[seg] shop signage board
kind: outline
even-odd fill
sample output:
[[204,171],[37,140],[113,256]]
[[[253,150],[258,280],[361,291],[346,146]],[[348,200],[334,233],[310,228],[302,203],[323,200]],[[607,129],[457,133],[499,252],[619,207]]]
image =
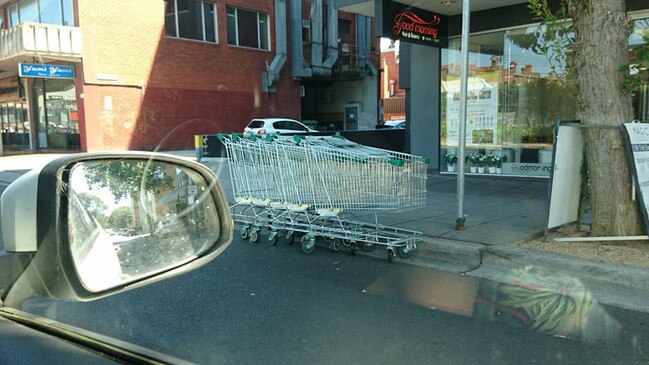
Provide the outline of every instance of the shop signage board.
[[382,10],[382,36],[396,40],[428,46],[443,48],[448,47],[448,20],[446,16],[388,0],[384,0]]
[[649,124],[639,123],[626,123],[623,126],[625,140],[626,142],[630,167],[633,174],[639,200],[639,204],[642,214],[645,228],[645,232],[649,232],[649,221],[648,217],[649,205]]
[[19,63],[18,65],[20,77],[43,78],[64,79],[74,79],[75,77],[74,67],[66,65],[38,64],[28,63]]
[[552,164],[532,163],[502,163],[503,174],[508,175],[532,176],[547,177],[549,176],[552,169]]

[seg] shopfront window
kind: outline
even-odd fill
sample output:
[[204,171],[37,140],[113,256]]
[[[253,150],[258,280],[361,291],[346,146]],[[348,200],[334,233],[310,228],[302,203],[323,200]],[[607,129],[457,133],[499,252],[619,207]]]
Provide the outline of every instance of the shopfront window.
[[[549,176],[554,123],[558,120],[576,119],[576,91],[572,83],[563,72],[564,65],[551,65],[546,55],[536,52],[538,26],[471,36],[470,41],[466,138],[468,172],[489,171],[490,166],[492,173],[515,175]],[[449,162],[456,156],[459,136],[460,78],[461,66],[460,39],[451,39],[448,48],[442,52],[442,166],[446,167],[448,158]]]
[[[649,123],[649,87],[646,81],[645,83],[632,92],[634,111],[634,118],[645,123]],[[641,18],[643,19],[638,19],[633,22],[633,29],[629,38],[629,42],[630,46],[634,46],[649,43],[649,18]],[[646,74],[647,70],[643,70]]]
[[27,116],[28,108],[22,101],[17,101],[13,102],[0,102],[0,130],[2,138],[3,148],[10,150],[25,150],[30,148],[29,140],[30,130]]
[[36,114],[36,132],[39,148],[62,149],[79,149],[79,126],[77,114],[77,107],[74,80],[60,79],[38,79],[34,81],[33,89],[34,107]]

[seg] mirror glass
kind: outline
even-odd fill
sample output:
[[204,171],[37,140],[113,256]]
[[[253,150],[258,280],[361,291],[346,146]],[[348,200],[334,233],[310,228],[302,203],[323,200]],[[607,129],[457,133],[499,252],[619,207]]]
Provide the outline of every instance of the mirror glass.
[[121,159],[85,161],[75,164],[70,171],[68,194],[68,233],[71,253],[76,270],[85,288],[93,292],[98,292],[176,267],[191,260],[210,248],[219,237],[219,220],[208,182],[199,174],[186,167],[167,162],[141,159]]

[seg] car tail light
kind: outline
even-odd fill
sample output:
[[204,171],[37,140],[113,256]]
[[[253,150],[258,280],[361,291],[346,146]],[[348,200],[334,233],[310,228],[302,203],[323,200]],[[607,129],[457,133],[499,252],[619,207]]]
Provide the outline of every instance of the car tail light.
[[265,134],[266,132],[266,130],[264,129],[259,129],[257,132],[257,134]]

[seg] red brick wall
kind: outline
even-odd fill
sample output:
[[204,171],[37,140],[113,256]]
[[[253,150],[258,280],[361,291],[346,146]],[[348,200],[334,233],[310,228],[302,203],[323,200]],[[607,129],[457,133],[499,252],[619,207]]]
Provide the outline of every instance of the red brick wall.
[[[193,148],[193,134],[241,131],[251,117],[273,116],[300,117],[299,83],[290,78],[290,64],[287,60],[282,71],[277,93],[264,93],[261,89],[261,73],[274,57],[274,29],[271,25],[271,51],[245,49],[227,45],[226,11],[224,2],[217,2],[218,44],[171,38],[164,35],[164,0],[78,0],[80,25],[85,28],[84,69],[84,89],[88,88],[88,96],[81,100],[83,150],[119,149],[151,149],[158,145],[164,137],[177,128],[170,138],[163,144],[162,149]],[[232,0],[227,4],[270,14],[269,21],[273,25],[273,0]],[[102,80],[102,74],[116,76],[117,80]]]
[[381,98],[385,98],[390,97],[390,80],[395,80],[394,89],[394,95],[405,95],[405,90],[399,88],[399,65],[396,61],[395,51],[386,51],[381,53],[381,63],[380,67],[385,71],[381,75]]

